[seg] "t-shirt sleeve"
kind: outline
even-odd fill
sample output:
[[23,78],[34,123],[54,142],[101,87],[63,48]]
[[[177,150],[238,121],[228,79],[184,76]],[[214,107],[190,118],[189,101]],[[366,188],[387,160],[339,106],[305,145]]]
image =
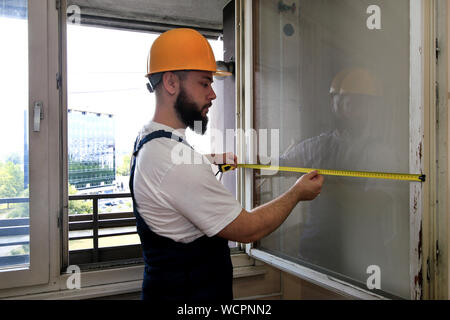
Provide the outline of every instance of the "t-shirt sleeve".
[[241,205],[221,183],[215,177],[209,164],[180,164],[172,167],[166,174],[160,185],[160,193],[167,203],[209,237],[214,236],[234,220],[239,215],[242,210]]

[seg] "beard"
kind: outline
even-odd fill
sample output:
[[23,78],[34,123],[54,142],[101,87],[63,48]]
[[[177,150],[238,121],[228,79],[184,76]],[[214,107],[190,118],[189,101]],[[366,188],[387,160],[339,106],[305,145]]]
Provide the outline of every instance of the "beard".
[[190,100],[185,91],[182,86],[174,106],[179,119],[188,127],[195,132],[199,134],[204,135],[207,129],[208,117],[202,115],[203,110],[211,106],[211,103],[203,106],[200,110],[197,104]]

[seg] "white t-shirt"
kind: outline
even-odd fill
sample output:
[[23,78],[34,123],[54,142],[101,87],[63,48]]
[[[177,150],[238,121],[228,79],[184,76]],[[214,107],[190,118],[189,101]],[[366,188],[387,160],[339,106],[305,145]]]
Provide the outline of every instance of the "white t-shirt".
[[[204,156],[199,154],[186,145],[169,138],[158,138],[144,144],[137,157],[134,180],[134,194],[138,211],[151,230],[160,235],[184,243],[189,243],[204,235],[210,237],[214,236],[234,220],[242,210],[241,205],[231,194],[216,178],[213,172],[211,162]],[[185,130],[175,130],[170,127],[154,122],[150,122],[140,131],[140,140],[153,131],[163,130],[171,132],[186,141]],[[187,155],[193,156],[188,160]]]

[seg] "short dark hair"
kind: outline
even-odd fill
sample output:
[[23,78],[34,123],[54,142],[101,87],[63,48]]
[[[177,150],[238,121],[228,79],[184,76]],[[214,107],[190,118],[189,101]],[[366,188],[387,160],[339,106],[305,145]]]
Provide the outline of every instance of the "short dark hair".
[[[156,91],[160,84],[162,80],[163,76],[165,72],[159,72],[161,73],[156,73],[148,76],[149,83],[147,84],[148,90],[152,93]],[[166,71],[168,72],[172,72],[181,80],[185,80],[189,71],[190,70],[181,70],[177,71]]]

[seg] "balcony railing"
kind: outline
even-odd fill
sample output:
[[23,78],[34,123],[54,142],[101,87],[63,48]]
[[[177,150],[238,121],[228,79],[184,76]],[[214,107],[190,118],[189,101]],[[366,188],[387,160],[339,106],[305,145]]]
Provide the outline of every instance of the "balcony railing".
[[[20,218],[0,219],[0,267],[21,265],[25,265],[29,263],[29,254],[22,254],[10,255],[10,248],[14,248],[20,246],[29,246],[29,217],[24,218]],[[0,205],[6,204],[9,209],[10,204],[28,203],[30,198],[2,198],[0,201]]]
[[[69,196],[69,201],[91,201],[92,214],[69,214],[68,218],[69,246],[69,264],[75,264],[85,269],[121,264],[142,263],[142,253],[136,230],[135,218],[132,211],[104,213],[100,212],[102,201],[132,198],[128,192],[118,194],[80,195]],[[29,245],[29,217],[24,218],[16,218],[0,219],[0,267],[25,264],[29,263],[29,255],[12,255],[8,252],[13,248]],[[0,204],[10,205],[29,202],[29,198],[0,198]],[[81,249],[70,249],[70,245],[84,240],[92,240],[84,244]],[[117,237],[135,235],[134,239],[122,239]],[[106,240],[103,246],[98,245],[102,238]],[[115,208],[110,202],[103,206]],[[107,241],[114,238],[114,241]],[[109,246],[108,242],[112,242]]]
[[[114,200],[127,198],[131,199],[131,193],[119,193],[115,194],[77,195],[69,196],[69,201],[91,201],[92,205],[92,214],[71,214],[69,211],[69,243],[73,243],[81,240],[92,239],[92,244],[89,248],[77,249],[71,249],[69,244],[69,264],[75,264],[87,268],[94,268],[98,266],[131,263],[142,263],[142,255],[141,246],[138,240],[129,242],[129,240],[121,241],[118,243],[100,246],[99,243],[101,239],[110,239],[122,236],[133,235],[137,236],[135,217],[132,211],[104,213],[99,213],[99,208],[102,202],[106,200]],[[115,207],[112,202],[106,202],[103,206]]]
[[[92,213],[86,214],[69,214],[68,218],[69,246],[69,264],[79,266],[83,269],[92,269],[117,265],[143,263],[141,247],[137,234],[134,213],[130,210],[119,212],[104,213],[100,212],[101,206],[108,207],[108,200],[131,199],[131,193],[117,193],[115,194],[77,195],[69,196],[69,201],[90,201],[92,205]],[[22,265],[29,263],[29,255],[12,255],[2,256],[2,249],[9,247],[25,246],[29,245],[29,218],[14,218],[12,219],[0,219],[0,266]],[[29,198],[2,198],[0,204],[9,204],[29,203]],[[131,243],[129,239],[115,241],[111,245],[107,242],[100,246],[100,239],[107,240],[113,238],[134,235],[135,239]],[[81,248],[77,248],[72,244],[85,240],[92,240],[89,245],[85,245]],[[230,248],[237,248],[236,243],[230,241]]]

